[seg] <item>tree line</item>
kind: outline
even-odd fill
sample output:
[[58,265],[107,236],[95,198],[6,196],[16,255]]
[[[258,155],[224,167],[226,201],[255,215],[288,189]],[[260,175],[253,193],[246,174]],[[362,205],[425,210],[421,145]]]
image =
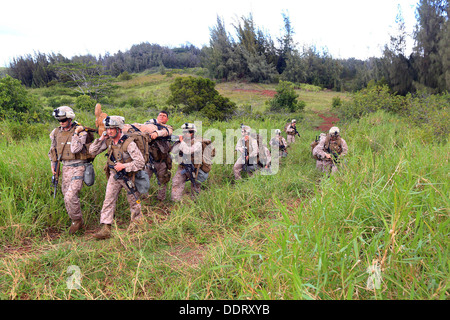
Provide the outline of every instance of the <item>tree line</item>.
[[282,13],[284,27],[281,35],[274,40],[267,32],[255,25],[252,15],[242,16],[232,25],[234,36],[227,30],[223,19],[218,16],[216,25],[210,28],[210,43],[201,49],[189,44],[176,48],[171,48],[146,42],[134,45],[127,51],[113,54],[107,53],[98,57],[91,55],[75,56],[69,59],[59,54],[36,53],[14,58],[8,68],[8,74],[19,80],[27,87],[39,87],[48,86],[59,82],[70,83],[71,79],[64,71],[70,66],[83,65],[97,72],[98,77],[117,77],[124,73],[138,73],[149,69],[162,71],[166,69],[204,68],[210,78],[216,81],[241,81],[263,83],[277,83],[281,80],[296,83],[306,83],[338,91],[357,91],[371,84],[386,84],[395,92],[402,95],[424,89],[432,93],[450,90],[450,49],[449,0],[420,0],[416,10],[416,26],[412,36],[415,44],[412,53],[408,56],[406,52],[406,41],[409,36],[405,29],[405,24],[399,7],[396,23],[397,29],[390,37],[390,42],[385,45],[382,56],[369,58],[365,61],[353,58],[345,59],[335,59],[326,50],[313,47],[299,47],[294,41],[295,31],[287,14]]

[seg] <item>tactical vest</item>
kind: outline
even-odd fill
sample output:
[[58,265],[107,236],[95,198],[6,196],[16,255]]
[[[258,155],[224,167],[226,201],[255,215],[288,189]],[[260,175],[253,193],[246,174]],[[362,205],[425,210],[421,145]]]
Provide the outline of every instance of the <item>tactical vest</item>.
[[342,146],[342,140],[339,136],[335,141],[331,140],[331,138],[329,134],[326,137],[326,139],[324,145],[325,150],[329,153],[336,153],[339,155],[341,154],[343,149]]
[[124,163],[128,163],[132,161],[132,159],[128,152],[126,151],[129,145],[129,144],[134,140],[130,139],[119,140],[119,143],[116,145],[113,144],[113,140],[112,139],[108,139],[106,143],[107,143],[108,148],[107,149],[107,165],[115,165],[116,162]]
[[57,156],[61,155],[61,160],[92,160],[96,157],[89,154],[87,144],[92,142],[93,139],[89,133],[85,144],[81,152],[75,154],[71,152],[71,140],[74,133],[75,129],[78,125],[77,123],[73,123],[69,131],[64,131],[57,129],[55,132],[56,148]]
[[280,150],[285,149],[286,149],[286,147],[283,142],[282,139],[281,135],[279,136],[278,137],[278,145]]
[[[168,161],[170,157],[169,153],[171,150],[171,145],[169,141],[160,139],[156,139],[150,142],[149,147],[149,151],[152,156],[153,160],[157,162],[163,161],[167,163],[169,165]],[[152,124],[159,130],[166,130],[168,134],[168,136],[170,136],[170,132],[167,126],[157,123]],[[171,160],[170,162],[170,167],[171,165]]]
[[[212,146],[212,141],[208,139],[201,139],[202,149],[202,162],[200,163],[195,163],[195,154],[190,154],[191,158],[190,160],[197,172],[199,168],[200,169],[205,173],[209,173],[212,167],[212,159],[215,155],[215,149],[213,145]],[[180,149],[179,153],[179,157],[183,157],[183,153]],[[195,138],[194,143],[198,141],[200,140],[196,138]],[[205,157],[208,158],[208,162],[205,161]]]
[[[246,141],[245,142],[245,146],[247,150],[249,158],[248,163],[250,165],[255,165],[259,163],[260,163],[260,161],[259,156],[260,158],[259,149],[256,158],[254,157],[251,158],[250,155],[250,147],[249,149],[250,143],[250,138]],[[257,133],[255,138],[252,137],[252,139],[255,139],[257,143],[258,149],[260,145],[260,137]]]

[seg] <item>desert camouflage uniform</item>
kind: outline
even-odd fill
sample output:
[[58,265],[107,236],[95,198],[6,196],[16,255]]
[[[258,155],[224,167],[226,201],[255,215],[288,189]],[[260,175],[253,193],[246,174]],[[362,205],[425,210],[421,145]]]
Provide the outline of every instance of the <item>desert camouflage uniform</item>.
[[[235,164],[234,163],[233,171],[235,179],[237,180],[241,179],[241,172],[245,164],[244,154],[244,137],[238,140],[236,147],[236,151],[240,152],[241,156],[239,156]],[[257,140],[251,136],[249,136],[249,140],[245,142],[245,146],[247,147],[249,157],[249,161],[248,165],[250,166],[252,165],[257,166],[257,158],[259,150]]]
[[[195,165],[197,162],[201,162],[202,156],[202,146],[201,139],[194,138],[189,140],[185,139],[176,146],[173,150],[179,150],[182,155],[177,157],[178,167],[174,177],[172,180],[172,186],[171,197],[172,201],[180,201],[182,198],[186,182],[189,181],[188,174],[183,171],[184,169],[183,165],[180,163],[190,160],[190,163]],[[200,192],[200,183],[196,182],[197,183],[191,184],[191,196],[195,197],[194,196]],[[195,174],[193,178],[196,178]]]
[[260,156],[260,162],[261,166],[263,169],[267,166],[269,170],[271,163],[271,155],[270,151],[267,146],[263,145],[261,147],[263,154],[264,155]]
[[295,142],[295,138],[296,132],[295,134],[295,129],[291,123],[287,128],[286,130],[287,136],[287,143],[290,144]]
[[[127,192],[127,200],[130,206],[131,216],[131,221],[139,220],[142,216],[140,203],[136,203],[136,198],[129,192],[124,181],[114,179],[115,171],[111,169],[107,184],[103,206],[100,215],[100,223],[102,224],[111,225],[113,221],[116,205],[120,191],[123,187]],[[143,169],[145,165],[144,157],[138,148],[135,142],[130,142],[127,149],[123,154],[123,159],[128,159],[131,157],[132,161],[124,163],[126,172],[136,172]],[[89,152],[96,155],[106,150],[107,148],[106,140],[102,141],[96,138],[90,147]],[[136,189],[135,194],[139,199],[140,194]]]
[[[315,146],[314,149],[312,151],[313,155],[316,160],[316,169],[320,171],[324,171],[324,161],[318,158],[318,157],[314,152]],[[319,136],[319,142],[325,139],[326,135],[325,133],[321,133]],[[318,145],[317,143],[316,147]],[[312,145],[311,147],[313,147]]]
[[[64,155],[61,162],[63,166],[62,169],[61,188],[64,199],[65,206],[68,214],[72,221],[76,221],[82,219],[81,205],[79,199],[79,193],[83,186],[83,176],[84,176],[86,160],[64,160]],[[68,154],[69,151],[72,154],[76,154],[81,152],[86,141],[87,136],[87,132],[82,132],[78,135],[74,134],[67,142],[64,148],[64,154]],[[57,144],[56,135],[64,131],[59,127],[53,130],[50,134],[51,144],[50,150],[48,154],[53,170],[55,167],[54,157],[52,155],[52,151],[56,150]],[[75,126],[74,125],[70,131],[74,131]]]
[[[324,154],[328,154],[327,148],[325,145],[328,137],[320,138],[319,144],[313,149],[313,155],[319,159],[316,163],[316,168],[324,172],[330,172],[334,173],[338,171],[338,167],[335,162],[331,159],[327,159]],[[339,157],[340,161],[348,152],[348,147],[346,141],[339,136],[342,151],[339,153]],[[332,148],[331,144],[332,145],[337,143],[330,139],[330,148]]]
[[[285,138],[283,136],[279,135],[271,139],[270,144],[272,146],[273,150],[279,150],[279,157],[286,157],[287,155],[286,149],[288,145]],[[280,148],[280,146],[284,146],[284,148]]]

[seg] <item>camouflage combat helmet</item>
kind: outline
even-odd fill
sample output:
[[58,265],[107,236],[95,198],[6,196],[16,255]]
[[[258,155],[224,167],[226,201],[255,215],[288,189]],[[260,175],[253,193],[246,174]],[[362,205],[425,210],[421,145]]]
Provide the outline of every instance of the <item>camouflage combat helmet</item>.
[[54,118],[60,121],[67,119],[72,119],[72,121],[75,117],[75,114],[72,108],[71,108],[67,106],[62,106],[55,109],[54,110],[52,114]]
[[104,125],[105,123],[105,128],[116,128],[123,129],[125,124],[124,117],[120,116],[107,116],[103,121]]

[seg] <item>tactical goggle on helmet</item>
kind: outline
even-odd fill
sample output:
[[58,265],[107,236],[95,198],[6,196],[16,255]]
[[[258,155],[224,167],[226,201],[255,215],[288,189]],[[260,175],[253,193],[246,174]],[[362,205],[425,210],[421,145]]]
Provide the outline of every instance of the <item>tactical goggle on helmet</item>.
[[181,126],[181,130],[182,128],[183,132],[187,132],[186,131],[190,133],[198,131],[196,129],[196,128],[195,124],[189,123],[185,123]]
[[251,128],[250,127],[245,125],[241,125],[241,134],[244,135],[249,135],[251,131]]
[[107,116],[103,121],[105,128],[116,128],[123,129],[124,125],[124,117],[118,116]]
[[75,115],[73,111],[70,107],[66,106],[62,106],[53,110],[52,116],[56,119],[60,121],[64,121],[67,119],[72,119],[72,121],[75,117]]
[[329,131],[330,136],[339,136],[340,132],[338,127],[332,127]]

